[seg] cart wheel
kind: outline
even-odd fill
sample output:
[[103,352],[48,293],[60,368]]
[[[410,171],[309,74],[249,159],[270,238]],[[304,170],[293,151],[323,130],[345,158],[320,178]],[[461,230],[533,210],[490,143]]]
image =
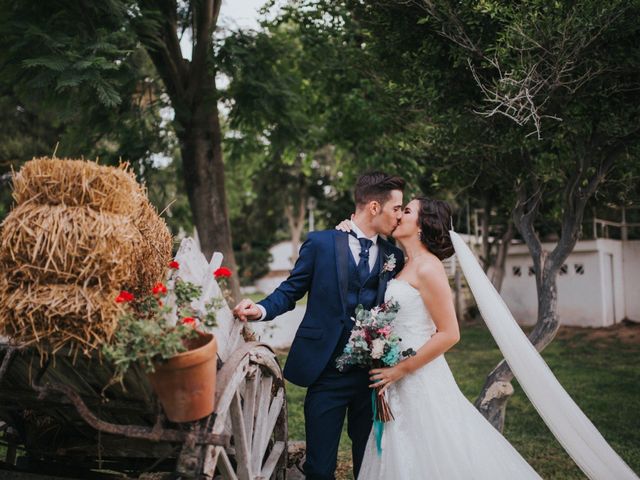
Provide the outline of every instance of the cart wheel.
[[272,350],[264,344],[252,342],[244,345],[234,352],[219,372],[216,393],[216,417],[211,433],[229,433],[231,437],[231,447],[211,446],[207,447],[203,471],[207,477],[212,478],[216,470],[224,479],[252,480],[265,479],[284,479],[286,474],[287,458],[287,417],[286,398],[282,373]]

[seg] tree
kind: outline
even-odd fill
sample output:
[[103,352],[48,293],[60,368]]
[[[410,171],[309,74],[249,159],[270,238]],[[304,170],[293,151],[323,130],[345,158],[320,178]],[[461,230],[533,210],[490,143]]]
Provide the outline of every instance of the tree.
[[228,136],[229,162],[247,176],[256,177],[251,189],[254,197],[244,199],[262,210],[278,210],[286,219],[292,246],[291,260],[296,261],[307,218],[307,205],[310,198],[323,199],[332,192],[331,187],[337,179],[340,150],[335,149],[334,138],[328,135],[328,119],[335,110],[325,93],[325,86],[311,73],[324,67],[309,52],[302,40],[299,25],[279,18],[271,22],[264,22],[262,31],[239,31],[227,38],[219,53],[221,69],[231,80],[225,95],[229,108]]
[[[480,17],[490,15],[500,23],[499,35],[488,42],[472,29],[478,22],[470,21],[475,12],[456,10],[448,4],[433,2],[423,4],[426,10],[442,27],[443,34],[469,52],[468,61],[488,107],[478,109],[486,118],[500,114],[520,125],[531,128],[539,141],[522,140],[523,146],[518,159],[521,173],[515,177],[516,202],[513,208],[513,220],[533,259],[538,297],[538,319],[529,339],[540,352],[551,342],[559,327],[557,312],[557,276],[560,268],[576,244],[587,204],[616,167],[621,169],[637,155],[640,142],[639,93],[640,29],[633,19],[640,11],[639,2],[587,2],[580,5],[531,1],[519,6],[488,3]],[[503,360],[490,374],[476,403],[481,412],[502,430],[507,400],[514,392],[510,385],[513,374]],[[536,227],[540,212],[544,208],[559,224],[558,241],[551,251],[545,250]]]
[[[217,90],[215,85],[216,67],[213,54],[213,35],[222,1],[175,2],[133,1],[113,1],[71,5],[52,1],[44,6],[25,2],[4,2],[1,28],[6,52],[3,62],[14,79],[31,92],[57,105],[61,113],[70,112],[79,105],[95,105],[99,103],[113,114],[130,92],[123,88],[139,72],[130,59],[138,44],[144,48],[162,81],[162,89],[175,113],[172,126],[179,143],[185,188],[204,253],[209,257],[216,249],[223,252],[227,266],[235,270],[235,266],[226,201]],[[192,37],[193,53],[191,59],[184,58],[180,48],[180,38],[187,31]],[[232,276],[233,293],[238,296],[238,281]]]
[[[559,269],[577,242],[586,205],[613,175],[617,182],[631,181],[619,173],[631,167],[638,154],[639,133],[639,27],[635,21],[639,8],[638,2],[582,2],[578,4],[537,0],[516,3],[492,2],[409,1],[401,3],[381,0],[374,2],[345,1],[334,34],[343,39],[359,36],[364,52],[350,68],[367,78],[397,99],[396,106],[370,99],[369,109],[376,110],[371,104],[385,104],[394,115],[384,130],[384,137],[403,154],[404,165],[418,165],[423,174],[421,184],[426,191],[461,191],[465,196],[478,198],[475,205],[494,205],[510,213],[519,235],[527,244],[534,263],[539,306],[537,322],[529,338],[539,351],[551,341],[558,329],[556,280]],[[490,375],[476,404],[498,429],[503,426],[506,403],[513,391],[510,384],[513,375],[503,361]],[[297,2],[310,25],[315,19],[335,16],[337,7],[329,2]],[[552,251],[545,251],[541,239],[544,231],[554,231],[559,239]]]

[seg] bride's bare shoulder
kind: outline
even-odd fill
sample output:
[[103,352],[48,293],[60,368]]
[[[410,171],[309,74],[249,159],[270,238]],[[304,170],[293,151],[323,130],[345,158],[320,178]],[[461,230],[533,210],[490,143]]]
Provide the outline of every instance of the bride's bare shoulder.
[[443,264],[437,257],[429,255],[417,266],[416,271],[419,283],[427,288],[431,286],[442,284],[444,282],[448,284],[448,278]]

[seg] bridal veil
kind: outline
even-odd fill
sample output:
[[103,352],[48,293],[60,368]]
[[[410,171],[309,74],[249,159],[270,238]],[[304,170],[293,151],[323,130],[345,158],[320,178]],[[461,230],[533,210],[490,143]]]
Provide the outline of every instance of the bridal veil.
[[459,235],[450,230],[451,239],[462,270],[484,320],[506,361],[529,399],[553,434],[587,477],[593,480],[630,480],[639,478],[611,447],[560,384],[543,359],[515,321],[508,308],[483,271],[472,252]]

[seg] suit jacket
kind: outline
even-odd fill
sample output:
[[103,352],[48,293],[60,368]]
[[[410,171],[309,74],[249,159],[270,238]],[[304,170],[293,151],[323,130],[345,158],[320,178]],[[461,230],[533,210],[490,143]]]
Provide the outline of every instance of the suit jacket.
[[[301,247],[298,259],[290,275],[274,292],[258,303],[266,309],[264,321],[272,319],[294,308],[297,301],[308,293],[306,312],[294,338],[284,369],[284,376],[293,383],[302,386],[309,386],[316,380],[327,365],[341,336],[345,323],[351,321],[347,313],[348,265],[350,252],[347,233],[336,230],[311,232]],[[380,270],[390,255],[395,255],[396,265],[393,271],[382,273],[379,282],[377,304],[383,303],[387,282],[404,266],[404,257],[402,251],[379,236],[378,243],[379,248],[378,259]]]

